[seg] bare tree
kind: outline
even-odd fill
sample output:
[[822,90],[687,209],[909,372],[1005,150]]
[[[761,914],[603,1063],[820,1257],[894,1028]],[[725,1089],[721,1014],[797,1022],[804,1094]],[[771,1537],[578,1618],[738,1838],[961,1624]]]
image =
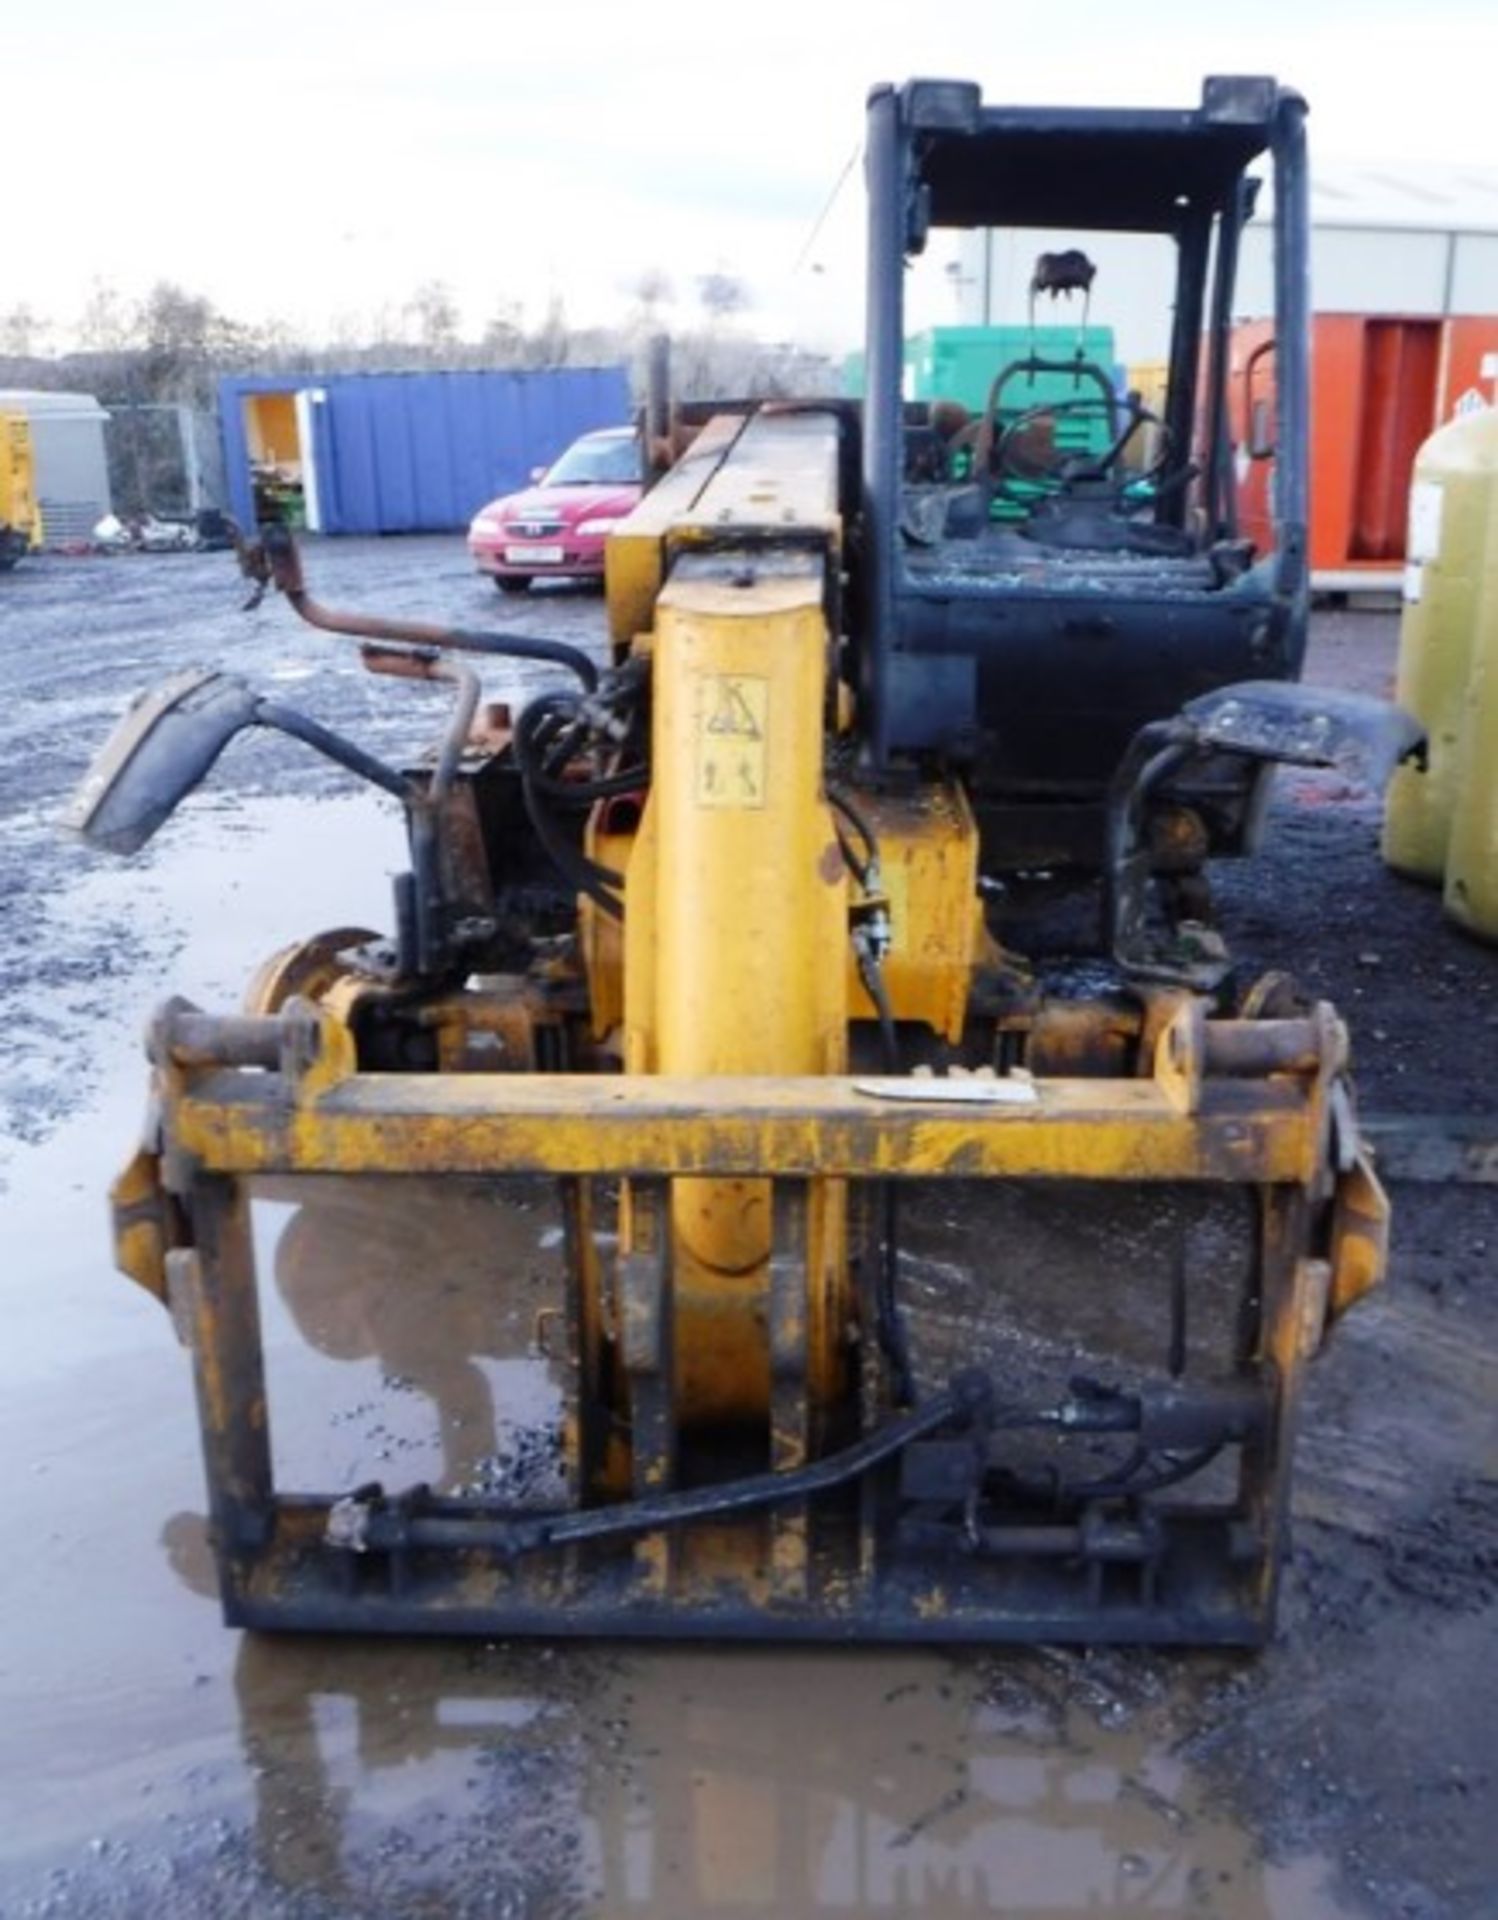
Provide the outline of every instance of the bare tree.
[[747,286],[741,279],[720,269],[697,277],[696,283],[699,304],[708,316],[711,325],[746,310],[752,304]]
[[245,330],[245,345],[255,362],[275,369],[292,368],[309,363],[311,350],[294,324],[283,316],[274,316],[250,329]]
[[[640,365],[642,323],[653,307],[672,305],[674,292],[664,270],[652,266],[629,285],[637,304],[620,324],[582,328],[569,323],[561,297],[554,294],[538,322],[530,323],[519,303],[497,298],[490,321],[475,337],[464,337],[455,300],[443,282],[427,282],[406,302],[392,302],[371,313],[340,312],[327,335],[317,339],[283,318],[248,324],[223,313],[207,295],[163,280],[138,304],[97,279],[72,331],[82,350],[60,355],[46,353],[46,323],[22,302],[0,316],[0,385],[85,388],[143,418],[161,401],[212,407],[219,375],[246,369],[280,373],[307,373],[412,367]],[[730,322],[751,303],[745,283],[721,269],[692,281],[704,318],[697,325],[675,329],[672,376],[683,398],[788,396],[833,390],[834,372],[828,360],[790,344],[766,345]]]
[[97,278],[93,282],[77,326],[78,341],[86,353],[117,353],[138,345],[137,315],[117,289]]
[[138,327],[143,355],[138,371],[141,385],[149,397],[159,400],[208,399],[212,375],[256,358],[259,342],[253,330],[224,316],[207,296],[191,292],[171,281],[159,281],[152,287],[140,309]]
[[430,280],[419,285],[406,304],[405,314],[416,335],[416,342],[430,360],[436,361],[451,354],[458,345],[460,316],[450,287],[442,280]]
[[367,342],[369,335],[368,321],[364,316],[350,309],[340,309],[334,316],[327,345],[336,352],[351,353],[360,348]]
[[560,366],[568,363],[570,340],[563,301],[559,295],[553,293],[541,324],[529,337],[526,361],[533,366]]
[[41,316],[27,303],[21,302],[0,316],[0,356],[23,358],[36,357],[47,353],[53,330],[51,322]]
[[636,304],[640,325],[652,331],[658,326],[661,308],[670,306],[674,299],[674,286],[668,274],[660,266],[649,266],[625,285],[625,291],[631,294]]
[[523,358],[525,341],[522,310],[518,302],[501,300],[486,325],[478,343],[480,356],[484,364],[506,366],[518,364]]

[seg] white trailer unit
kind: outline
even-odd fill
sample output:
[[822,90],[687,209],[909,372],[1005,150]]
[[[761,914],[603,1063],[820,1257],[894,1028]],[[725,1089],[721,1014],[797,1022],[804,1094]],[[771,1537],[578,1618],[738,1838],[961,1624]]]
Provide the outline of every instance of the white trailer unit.
[[94,396],[85,393],[30,390],[0,390],[0,411],[21,415],[29,422],[35,459],[35,487],[46,543],[52,546],[89,538],[96,523],[112,509],[104,431],[109,416]]

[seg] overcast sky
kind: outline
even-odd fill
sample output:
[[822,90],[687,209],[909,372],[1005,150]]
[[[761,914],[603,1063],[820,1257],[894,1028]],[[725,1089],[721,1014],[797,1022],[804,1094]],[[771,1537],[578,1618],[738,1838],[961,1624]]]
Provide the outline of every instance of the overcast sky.
[[807,245],[820,211],[859,142],[868,85],[923,74],[978,79],[990,100],[1192,105],[1205,72],[1272,72],[1309,96],[1313,152],[1345,159],[1498,163],[1498,0],[1235,0],[1149,0],[936,0],[815,6],[811,0],[752,0],[747,8],[665,0],[487,0],[254,0],[231,9],[205,0],[75,0],[9,7],[5,35],[7,166],[0,308],[24,301],[62,324],[78,313],[96,277],[136,296],[157,278],[173,278],[246,319],[282,315],[317,334],[401,303],[422,280],[447,281],[471,330],[514,301],[534,320],[555,295],[576,323],[621,318],[642,268],[663,268],[687,313],[696,275],[724,269],[750,284],[756,330],[841,347],[861,332],[862,177],[855,165],[814,245]]

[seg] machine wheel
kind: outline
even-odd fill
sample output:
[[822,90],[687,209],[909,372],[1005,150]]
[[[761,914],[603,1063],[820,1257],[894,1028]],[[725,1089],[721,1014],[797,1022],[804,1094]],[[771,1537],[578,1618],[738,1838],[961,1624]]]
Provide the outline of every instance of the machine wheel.
[[495,575],[495,585],[499,592],[508,595],[524,593],[531,587],[532,577],[525,575]]
[[380,937],[365,928],[342,927],[281,949],[261,964],[246,989],[244,1011],[252,1015],[276,1015],[293,996],[318,1001],[348,972],[337,957],[346,949],[366,944]]

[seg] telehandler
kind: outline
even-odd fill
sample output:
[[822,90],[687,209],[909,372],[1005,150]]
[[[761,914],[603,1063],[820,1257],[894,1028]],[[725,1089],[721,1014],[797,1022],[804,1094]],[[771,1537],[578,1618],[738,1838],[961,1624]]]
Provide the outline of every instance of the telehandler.
[[[921,80],[870,95],[867,399],[779,404],[711,422],[609,542],[607,664],[562,642],[336,612],[310,596],[290,534],[267,526],[243,559],[313,624],[360,640],[370,669],[452,686],[452,720],[436,752],[404,771],[221,672],[179,674],[125,717],[77,796],[73,822],[96,844],[133,852],[245,727],[283,729],[400,801],[410,837],[388,937],[326,934],[267,963],[240,1014],[168,1003],[152,1026],[149,1135],[113,1192],[119,1265],[170,1307],[193,1352],[223,1606],[229,1622],[267,1629],[995,1641],[1260,1642],[1272,1629],[1302,1371],[1330,1323],[1382,1277],[1388,1210],[1356,1127],[1343,1023],[1282,976],[1242,978],[1208,920],[1205,862],[1252,847],[1275,762],[1386,772],[1420,742],[1394,709],[1297,686],[1306,628],[1306,190],[1303,101],[1265,78],[1210,78],[1194,110],[1136,111],[990,106],[971,83]],[[563,1497],[540,1508],[489,1490],[373,1484],[321,1492],[275,1485],[247,1198],[255,1181],[321,1177],[555,1182],[565,1229]],[[981,417],[962,420],[902,401],[903,274],[936,228],[1155,231],[1175,243],[1173,350],[1163,410],[1118,393],[1111,369],[1079,361],[1061,399],[1015,411],[1003,366]],[[1234,1259],[1170,1257],[1142,1276],[1123,1237],[1100,1281],[1055,1280],[1056,1310],[1117,1335],[1118,1359],[1078,1372],[1007,1319],[1032,1266],[1021,1229],[1030,1198],[1052,1193],[1079,1227],[1122,1195],[1166,1217],[1212,1202],[1240,1232]],[[1258,553],[1238,533],[1224,399],[1237,246],[1264,159],[1273,166],[1278,353],[1274,549]],[[930,1191],[981,1212],[995,1194],[1023,1201],[983,1243],[971,1333],[932,1344],[910,1302],[908,1228]],[[1018,906],[1042,875],[1092,885],[1085,929],[1022,959]],[[473,734],[484,660],[541,662],[548,684],[497,733]],[[1048,253],[1040,285],[1091,287],[1081,248]],[[432,1287],[444,1260],[437,1237],[409,1285]]]

